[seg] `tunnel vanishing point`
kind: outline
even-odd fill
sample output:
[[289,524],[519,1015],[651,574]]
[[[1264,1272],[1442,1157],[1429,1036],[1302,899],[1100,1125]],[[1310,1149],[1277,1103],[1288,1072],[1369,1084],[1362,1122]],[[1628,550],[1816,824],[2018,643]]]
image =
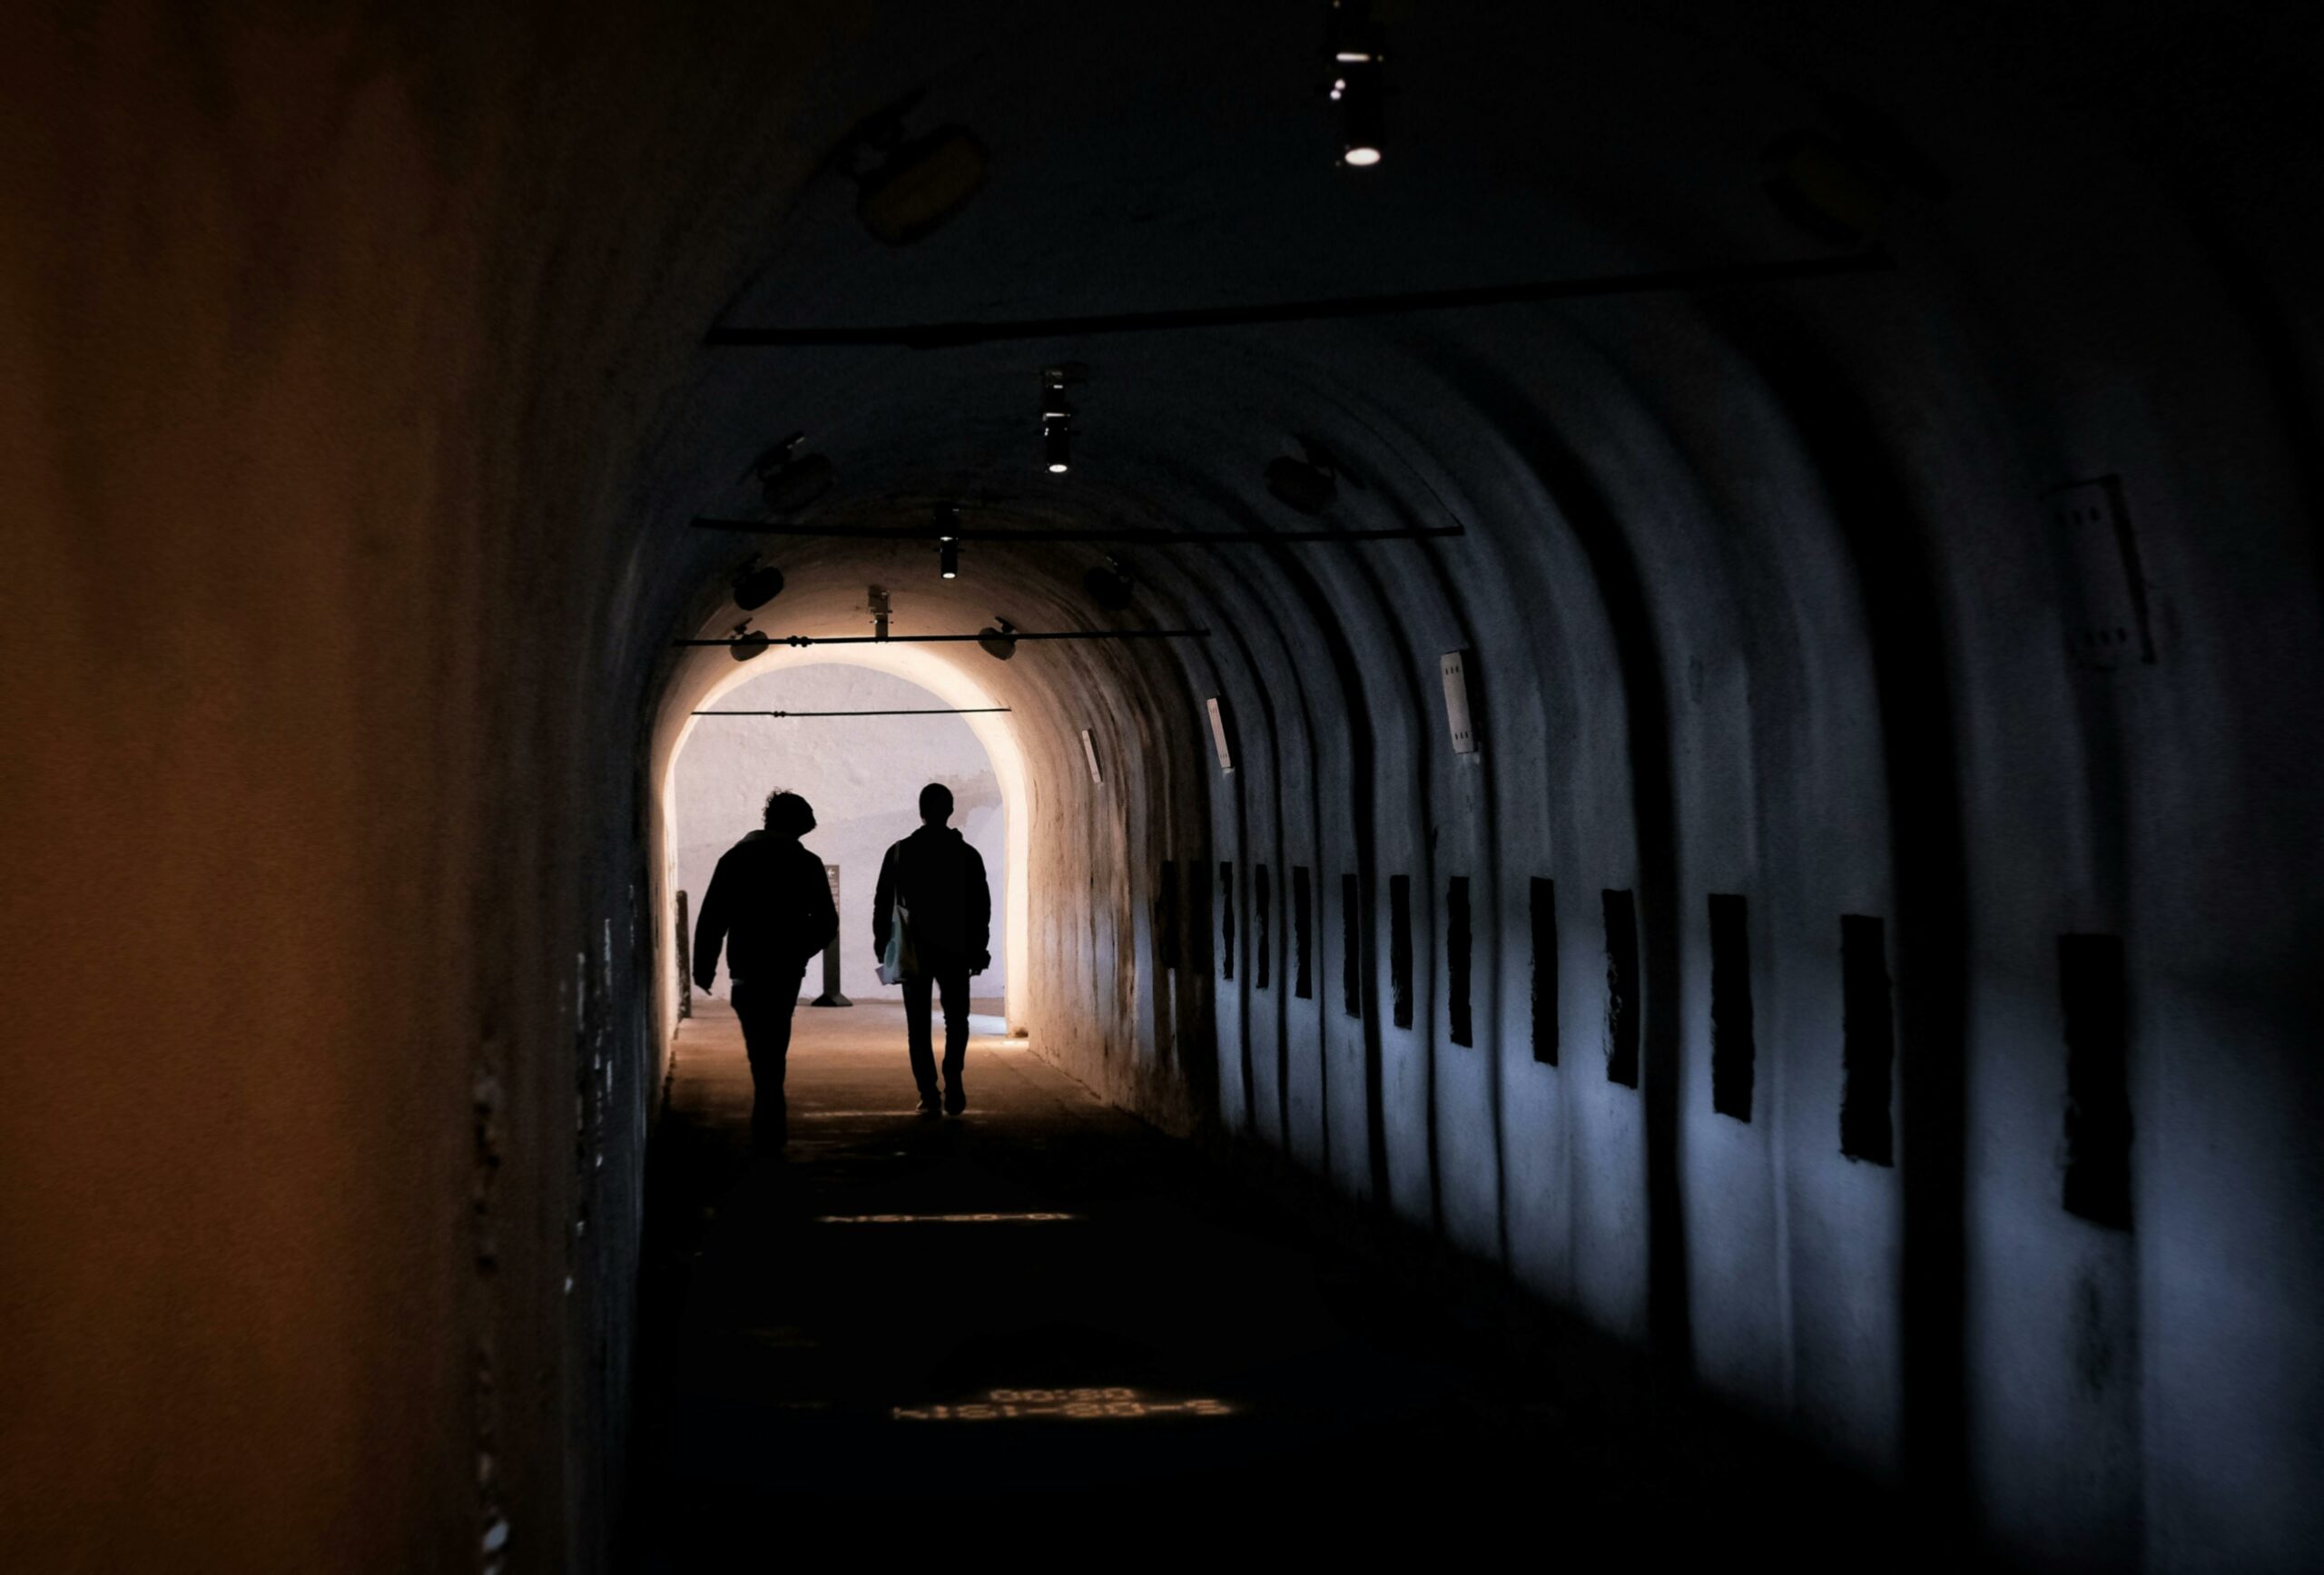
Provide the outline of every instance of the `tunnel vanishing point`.
[[630,1449],[645,1179],[681,989],[663,793],[688,712],[801,638],[983,706],[1014,764],[1009,1015],[1035,1056],[1163,1133],[1305,1176],[1362,1229],[1427,1239],[1613,1346],[2024,1568],[2288,1571],[2324,1562],[2324,920],[2320,23],[2300,4],[1300,4],[53,5],[25,3],[0,50],[0,801],[8,839],[0,1180],[0,1562],[35,1570],[598,1570],[612,1561]]

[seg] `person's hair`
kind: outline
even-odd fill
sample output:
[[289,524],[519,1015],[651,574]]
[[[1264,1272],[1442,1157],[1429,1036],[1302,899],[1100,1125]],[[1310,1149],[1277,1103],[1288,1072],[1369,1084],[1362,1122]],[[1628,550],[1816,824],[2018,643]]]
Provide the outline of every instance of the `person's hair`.
[[814,829],[817,823],[812,808],[803,796],[778,788],[769,795],[764,807],[764,824],[769,832],[794,838],[801,837]]
[[923,820],[948,820],[954,808],[954,796],[944,784],[932,783],[922,788],[919,800],[920,811]]

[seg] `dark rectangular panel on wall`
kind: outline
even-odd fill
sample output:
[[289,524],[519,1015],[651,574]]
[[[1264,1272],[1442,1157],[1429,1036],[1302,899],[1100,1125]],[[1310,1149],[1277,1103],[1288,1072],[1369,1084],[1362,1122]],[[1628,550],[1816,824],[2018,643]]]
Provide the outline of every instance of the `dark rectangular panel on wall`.
[[1450,1038],[1455,1045],[1467,1047],[1474,1044],[1472,1005],[1472,945],[1469,877],[1456,875],[1449,880],[1447,903],[1448,1011]]
[[1634,1088],[1639,1085],[1640,1047],[1639,1000],[1639,950],[1634,898],[1629,890],[1606,890],[1601,892],[1607,967],[1607,1026],[1606,1065],[1608,1080]]
[[1255,987],[1261,989],[1269,989],[1271,982],[1272,938],[1271,928],[1271,887],[1268,866],[1260,863],[1255,867],[1253,893],[1255,907]]
[[1391,877],[1391,960],[1392,1020],[1397,1028],[1411,1028],[1413,1019],[1413,952],[1411,928],[1411,877],[1400,874]]
[[1751,1118],[1756,1068],[1756,1048],[1753,1026],[1747,900],[1743,895],[1714,893],[1708,896],[1711,956],[1712,1104],[1714,1111],[1748,1123]]
[[2063,1202],[2068,1211],[2102,1226],[2128,1230],[2132,1224],[2130,1159],[2132,1127],[2129,1096],[2127,985],[2123,946],[2119,935],[2068,934],[2058,937],[2060,983],[2066,1043],[2065,1167]]
[[1219,883],[1220,920],[1219,928],[1221,978],[1230,981],[1235,978],[1236,934],[1235,871],[1232,861],[1222,861],[1218,868]]
[[1843,1090],[1840,1117],[1841,1151],[1846,1157],[1888,1166],[1894,1163],[1892,1098],[1894,1029],[1891,982],[1886,960],[1884,920],[1870,916],[1841,916],[1843,988]]
[[1558,966],[1554,881],[1534,877],[1531,881],[1530,912],[1532,951],[1531,1017],[1532,1054],[1536,1063],[1551,1066],[1558,1065]]
[[1294,932],[1295,994],[1297,999],[1311,999],[1313,994],[1311,960],[1313,902],[1310,870],[1304,866],[1295,866],[1294,871]]
[[1208,864],[1201,861],[1190,861],[1187,866],[1190,887],[1189,938],[1192,943],[1191,967],[1206,971],[1211,964],[1212,887]]
[[1358,876],[1344,873],[1341,881],[1343,938],[1342,977],[1344,1012],[1348,1017],[1361,1020],[1363,1014],[1363,983],[1361,970],[1361,924],[1363,920]]
[[1155,924],[1161,967],[1167,970],[1177,969],[1180,962],[1177,875],[1175,861],[1164,860],[1161,864],[1156,902]]

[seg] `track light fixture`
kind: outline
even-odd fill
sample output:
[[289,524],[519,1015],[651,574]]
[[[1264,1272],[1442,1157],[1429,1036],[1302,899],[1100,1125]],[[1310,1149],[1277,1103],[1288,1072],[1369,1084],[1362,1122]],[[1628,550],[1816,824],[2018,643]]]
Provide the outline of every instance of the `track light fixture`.
[[1384,87],[1381,68],[1376,62],[1360,65],[1350,64],[1343,68],[1341,161],[1346,167],[1371,168],[1382,162],[1384,140]]
[[947,580],[957,579],[959,571],[959,541],[960,528],[959,511],[956,506],[948,503],[936,505],[935,524],[939,551],[940,577]]
[[906,132],[905,118],[925,94],[921,89],[882,109],[856,125],[832,155],[831,165],[857,184],[857,215],[871,235],[890,245],[910,245],[929,236],[957,214],[983,185],[990,156],[980,141],[963,127],[948,123],[914,138]]
[[1777,138],[1763,153],[1763,192],[1788,222],[1818,240],[1839,245],[1862,245],[1877,239],[1896,200],[1907,194],[1942,202],[1953,190],[1946,177],[1884,116],[1856,100],[1829,93],[1820,101],[1827,119],[1839,131],[1837,138],[1816,129],[1797,129]]
[[[1043,544],[1136,544],[1153,546],[1282,546],[1319,543],[1354,545],[1464,536],[1466,527],[1458,524],[1440,527],[1406,526],[1380,528],[1335,527],[1222,531],[1170,527],[1103,526],[1085,528],[1065,527],[969,527],[960,531],[960,541]],[[857,527],[752,521],[698,517],[692,523],[695,528],[803,538],[920,543],[927,539],[926,527]],[[1354,473],[1341,473],[1351,485],[1363,485]]]
[[1339,107],[1341,118],[1341,162],[1348,167],[1369,168],[1382,162],[1384,143],[1384,31],[1379,19],[1377,0],[1333,0],[1328,19],[1333,76],[1327,96]]
[[1075,410],[1064,395],[1068,385],[1087,380],[1088,368],[1080,363],[1066,363],[1043,369],[1041,375],[1042,392],[1041,417],[1045,467],[1052,474],[1065,474],[1070,468]]
[[[1308,516],[1320,515],[1335,501],[1342,466],[1320,442],[1302,436],[1296,439],[1304,451],[1304,459],[1280,456],[1269,461],[1264,473],[1266,488],[1276,499]],[[1362,481],[1349,475],[1350,482],[1361,488]]]
[[1134,598],[1135,584],[1130,572],[1118,559],[1109,556],[1105,565],[1093,566],[1087,571],[1084,577],[1085,591],[1101,609],[1110,612],[1120,612],[1128,609]]
[[1427,311],[1463,310],[1551,301],[1698,291],[1894,271],[1897,264],[1886,251],[1876,249],[1848,253],[1581,276],[1381,294],[1097,313],[1057,317],[935,322],[802,326],[714,325],[704,334],[704,345],[729,348],[886,347],[936,352],[1004,342],[1036,341],[1370,318]]
[[797,431],[763,450],[753,462],[746,474],[755,474],[760,483],[763,502],[770,516],[795,515],[822,498],[837,483],[836,468],[828,458],[819,454],[803,454],[797,451],[806,435]]
[[[1211,631],[1203,627],[1033,631],[1021,631],[1004,619],[995,619],[995,625],[975,634],[943,633],[887,635],[790,635],[778,639],[761,634],[734,634],[726,637],[678,639],[670,643],[676,648],[719,647],[733,651],[739,646],[753,655],[775,643],[800,649],[826,645],[977,643],[998,659],[1008,660],[1020,642],[1107,642],[1209,638]],[[737,654],[735,660],[746,660],[750,657]]]
[[750,661],[763,654],[770,643],[769,637],[764,632],[748,630],[748,620],[746,619],[734,626],[728,648],[731,657],[738,663]]
[[1305,461],[1280,456],[1269,461],[1265,475],[1266,488],[1275,497],[1305,515],[1320,515],[1336,497],[1336,484],[1333,472]]
[[753,560],[738,571],[732,583],[733,596],[737,608],[747,613],[760,608],[781,594],[785,586],[785,576],[780,568],[772,565],[762,565]]

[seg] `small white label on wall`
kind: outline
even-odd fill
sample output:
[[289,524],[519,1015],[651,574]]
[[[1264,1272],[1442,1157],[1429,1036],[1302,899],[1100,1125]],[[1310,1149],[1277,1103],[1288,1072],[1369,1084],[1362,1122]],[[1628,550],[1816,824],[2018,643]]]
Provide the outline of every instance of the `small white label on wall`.
[[1220,767],[1223,772],[1233,772],[1234,766],[1219,698],[1211,697],[1206,701],[1210,726]]
[[1084,728],[1080,735],[1083,743],[1092,784],[1102,784],[1102,780],[1098,755],[1095,747],[1091,731]]
[[1453,750],[1460,753],[1473,753],[1476,749],[1465,670],[1465,651],[1444,654],[1440,660],[1444,692],[1448,725]]

